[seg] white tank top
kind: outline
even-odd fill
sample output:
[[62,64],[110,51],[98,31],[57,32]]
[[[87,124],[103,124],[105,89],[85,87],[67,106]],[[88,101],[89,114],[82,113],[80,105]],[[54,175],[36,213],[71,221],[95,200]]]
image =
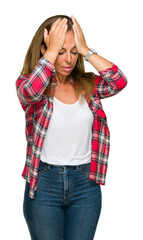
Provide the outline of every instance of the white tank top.
[[40,159],[44,162],[51,164],[58,165],[78,165],[88,163],[91,161],[91,155],[92,149],[91,151],[92,141],[92,134],[93,114],[88,105],[86,99],[83,99],[83,103],[80,103],[80,98],[73,104],[66,104],[62,102],[55,97],[53,99],[53,111],[45,137],[41,153]]

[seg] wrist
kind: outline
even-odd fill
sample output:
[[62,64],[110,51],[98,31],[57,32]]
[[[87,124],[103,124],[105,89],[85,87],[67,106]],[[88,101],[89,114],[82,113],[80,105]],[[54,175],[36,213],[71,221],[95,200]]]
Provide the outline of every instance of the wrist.
[[83,49],[81,54],[84,58],[90,49],[87,47]]
[[58,55],[59,54],[55,51],[48,49],[47,49],[44,54],[43,57],[44,57],[54,65],[55,62]]

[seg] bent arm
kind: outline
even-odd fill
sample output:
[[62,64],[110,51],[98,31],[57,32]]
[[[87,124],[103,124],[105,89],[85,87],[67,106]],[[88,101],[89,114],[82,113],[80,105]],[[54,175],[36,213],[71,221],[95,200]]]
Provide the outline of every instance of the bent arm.
[[100,99],[106,98],[115,95],[121,91],[127,84],[127,79],[123,72],[118,68],[118,66],[111,62],[113,67],[105,69],[101,71],[99,71],[100,76],[95,75],[95,78],[96,90],[98,94]]
[[[92,54],[89,59],[88,61],[94,66],[99,73],[101,75],[95,75],[95,82],[96,86],[95,87],[95,92],[96,90],[98,94],[101,99],[109,97],[114,95],[120,92],[127,84],[127,79],[123,72],[113,63],[109,61],[101,56],[97,54]],[[88,46],[85,50],[84,48],[82,54],[85,58],[85,56],[89,50]]]
[[20,75],[16,81],[16,89],[19,100],[22,105],[34,104],[42,99],[42,95],[50,81],[50,79],[52,75],[55,76],[55,66],[49,60],[44,57],[41,57],[31,74],[29,76],[27,75]]

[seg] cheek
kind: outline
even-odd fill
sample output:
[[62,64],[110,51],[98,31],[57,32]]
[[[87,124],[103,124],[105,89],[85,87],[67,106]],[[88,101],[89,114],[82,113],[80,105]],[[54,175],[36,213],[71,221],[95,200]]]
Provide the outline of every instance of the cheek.
[[57,57],[55,62],[55,66],[57,69],[59,65],[60,67],[61,63],[61,59],[60,61],[59,57]]
[[75,56],[74,59],[74,65],[75,67],[78,57],[79,56]]
[[55,63],[55,67],[61,66],[62,61],[63,63],[63,58],[62,60],[61,55],[59,58],[59,55],[56,59]]

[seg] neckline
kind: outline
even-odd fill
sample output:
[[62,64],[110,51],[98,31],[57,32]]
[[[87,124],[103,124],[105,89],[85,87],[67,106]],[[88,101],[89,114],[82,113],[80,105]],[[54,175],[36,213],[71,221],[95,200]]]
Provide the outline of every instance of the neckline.
[[80,96],[78,99],[75,103],[71,104],[68,104],[64,103],[58,99],[54,96],[54,98],[55,100],[63,105],[69,106],[73,106],[77,104],[79,102]]

